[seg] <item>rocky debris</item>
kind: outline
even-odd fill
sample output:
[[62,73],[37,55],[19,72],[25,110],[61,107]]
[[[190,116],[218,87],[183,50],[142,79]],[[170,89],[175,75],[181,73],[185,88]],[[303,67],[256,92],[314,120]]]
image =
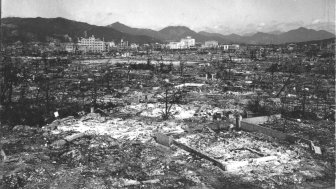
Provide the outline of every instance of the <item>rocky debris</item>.
[[37,128],[29,127],[31,126],[21,125],[17,125],[15,126],[14,126],[12,130],[18,132],[28,132],[34,130],[38,129]]
[[64,125],[70,125],[72,124],[77,120],[73,117],[75,116],[70,116],[66,117],[62,119],[57,119],[55,120],[51,123],[41,128],[46,131],[51,130],[55,130],[59,127],[57,126]]
[[107,134],[112,137],[118,139],[127,140],[139,140],[143,142],[150,140],[151,136],[154,131],[159,131],[168,134],[179,134],[185,132],[185,128],[184,124],[180,122],[170,121],[161,122],[153,121],[145,121],[133,119],[112,118],[110,117],[104,119],[103,123],[100,116],[96,114],[91,113],[75,122],[70,125],[59,124],[58,130],[51,131],[53,133],[57,133],[60,131],[66,131],[85,132],[91,134]]
[[305,121],[305,123],[299,122],[294,121],[286,119],[278,119],[271,122],[263,125],[264,126],[290,134],[297,137],[309,140],[305,143],[311,143],[309,145],[314,153],[325,156],[334,156],[335,152],[335,142],[334,137],[335,123],[331,121]]
[[85,136],[85,134],[83,133],[77,133],[72,135],[71,135],[64,138],[56,141],[51,144],[51,146],[55,148],[59,148],[66,144],[67,143],[73,142],[72,141]]
[[[47,129],[40,129],[27,126],[16,126],[14,130],[8,132],[2,140],[3,146],[9,161],[0,167],[3,172],[0,179],[0,185],[6,188],[123,188],[160,188],[164,187],[177,188],[195,187],[212,188],[222,186],[221,179],[232,188],[238,188],[243,185],[249,188],[286,188],[306,186],[313,188],[315,182],[307,185],[308,181],[324,178],[334,181],[334,162],[330,156],[322,154],[318,156],[310,152],[305,144],[298,142],[290,145],[282,141],[274,139],[270,140],[262,134],[239,131],[221,131],[215,132],[208,128],[205,123],[191,119],[162,121],[155,118],[135,116],[131,118],[106,116],[96,113],[90,113],[79,119],[71,117],[56,120],[51,124],[58,125],[53,130]],[[152,138],[153,133],[161,132],[179,142],[204,152],[223,164],[231,166],[231,171],[224,172],[212,165],[212,163],[174,146],[168,148],[156,143]],[[63,141],[59,148],[51,147],[58,141]],[[121,113],[127,114],[124,108],[120,108]],[[325,186],[330,186],[330,182],[321,184]],[[69,140],[68,136],[79,136]],[[331,152],[335,149],[326,148]],[[201,129],[193,129],[197,126]]]
[[82,117],[81,118],[79,121],[88,121],[88,120],[97,122],[102,123],[106,121],[106,117],[102,116],[98,113],[90,113],[86,115],[85,115]]
[[[230,167],[231,170],[237,170],[237,174],[242,175],[248,178],[255,178],[258,172],[257,176],[261,179],[262,177],[266,178],[268,174],[280,176],[286,174],[293,174],[299,171],[301,178],[300,182],[294,182],[297,183],[302,183],[312,178],[312,177],[319,178],[324,177],[331,174],[327,165],[323,165],[323,160],[317,160],[304,148],[298,145],[295,145],[290,148],[281,145],[276,142],[267,142],[258,140],[247,132],[239,131],[241,132],[216,135],[208,135],[199,133],[186,136],[177,140],[181,142],[203,150]],[[241,151],[236,149],[242,149],[246,148],[253,149],[253,151],[264,154],[266,159],[273,157],[271,162],[265,161],[258,161],[259,155],[248,150]],[[308,164],[314,165],[314,167],[305,166]],[[295,179],[291,180],[292,184]],[[275,172],[271,170],[277,170]]]

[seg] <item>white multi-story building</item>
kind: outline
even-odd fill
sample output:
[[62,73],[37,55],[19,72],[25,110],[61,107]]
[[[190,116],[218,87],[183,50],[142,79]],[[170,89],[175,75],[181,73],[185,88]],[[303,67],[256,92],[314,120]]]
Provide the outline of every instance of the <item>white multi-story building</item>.
[[237,44],[233,44],[231,45],[223,45],[223,50],[238,50],[239,49],[239,45]]
[[79,50],[80,50],[86,53],[86,52],[90,52],[99,53],[105,51],[106,47],[104,41],[99,40],[101,39],[95,38],[92,34],[92,37],[86,38],[81,38],[78,43]]
[[181,42],[170,42],[168,45],[169,48],[172,49],[185,49],[195,46],[195,39],[194,39],[189,36],[185,38],[183,38],[179,41]]
[[207,48],[214,48],[218,47],[218,42],[216,41],[205,41],[205,43],[204,47]]
[[195,46],[195,39],[194,39],[189,36],[185,37],[187,38],[182,38],[180,42],[181,44],[181,46],[183,49],[188,48]]

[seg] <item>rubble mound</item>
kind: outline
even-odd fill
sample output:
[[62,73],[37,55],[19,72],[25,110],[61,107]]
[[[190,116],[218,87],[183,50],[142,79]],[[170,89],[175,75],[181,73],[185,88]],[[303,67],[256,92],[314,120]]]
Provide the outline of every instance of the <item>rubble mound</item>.
[[[325,156],[319,156],[309,151],[306,146],[299,143],[289,144],[284,141],[268,138],[262,134],[239,131],[223,131],[215,132],[204,124],[204,128],[195,130],[195,122],[188,120],[158,120],[148,117],[139,117],[135,116],[131,118],[119,117],[90,113],[79,118],[69,117],[56,120],[40,129],[23,125],[18,125],[12,128],[6,126],[2,127],[3,136],[2,145],[6,158],[2,159],[1,166],[0,184],[2,188],[140,188],[223,188],[223,186],[230,188],[307,188],[330,187],[334,179],[334,162]],[[154,133],[162,133],[181,143],[208,155],[229,168],[225,172],[210,162],[184,150],[175,145],[168,147],[157,143],[153,138]]]

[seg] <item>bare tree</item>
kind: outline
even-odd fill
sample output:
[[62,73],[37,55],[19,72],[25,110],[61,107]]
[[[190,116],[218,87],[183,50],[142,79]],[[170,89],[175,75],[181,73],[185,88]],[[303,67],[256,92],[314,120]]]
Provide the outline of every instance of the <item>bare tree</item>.
[[162,101],[165,105],[165,108],[163,112],[162,110],[162,118],[165,120],[172,116],[171,109],[174,104],[180,103],[184,95],[184,92],[179,88],[175,88],[173,85],[173,83],[170,83],[168,79],[165,79],[165,80],[160,83],[162,83],[161,85],[163,89],[163,96]]

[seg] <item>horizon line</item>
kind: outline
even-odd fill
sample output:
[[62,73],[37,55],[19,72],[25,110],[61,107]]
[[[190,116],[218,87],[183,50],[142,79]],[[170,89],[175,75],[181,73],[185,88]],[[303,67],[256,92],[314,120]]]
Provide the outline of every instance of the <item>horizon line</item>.
[[[158,32],[163,29],[170,27],[185,27],[197,33],[198,34],[201,32],[206,32],[212,34],[218,34],[226,36],[227,35],[233,35],[231,34],[242,36],[250,36],[254,35],[258,33],[263,33],[273,35],[279,35],[283,33],[302,28],[309,30],[320,31],[325,31],[332,34],[336,36],[336,30],[333,31],[334,33],[331,32],[326,30],[321,29],[317,30],[305,27],[306,26],[300,26],[295,29],[288,30],[286,31],[276,30],[267,32],[261,31],[257,31],[243,34],[239,34],[235,33],[225,34],[217,32],[212,32],[204,30],[197,31],[188,26],[184,25],[168,25],[158,30],[145,27],[133,27],[125,24],[119,21],[116,21],[110,24],[106,25],[101,25],[91,24],[87,22],[78,20],[75,20],[59,16],[55,17],[43,17],[39,16],[35,17],[25,17],[11,16],[7,16],[5,17],[1,17],[1,19],[12,18],[32,19],[40,18],[47,19],[55,19],[59,18],[71,21],[83,23],[95,26],[104,27],[108,27],[108,26],[113,24],[118,23],[130,28],[137,29],[147,29],[152,30]],[[275,31],[279,31],[281,33],[277,34],[273,34],[271,33]],[[120,30],[114,29],[118,31]],[[125,33],[127,32],[123,32],[121,33]]]

